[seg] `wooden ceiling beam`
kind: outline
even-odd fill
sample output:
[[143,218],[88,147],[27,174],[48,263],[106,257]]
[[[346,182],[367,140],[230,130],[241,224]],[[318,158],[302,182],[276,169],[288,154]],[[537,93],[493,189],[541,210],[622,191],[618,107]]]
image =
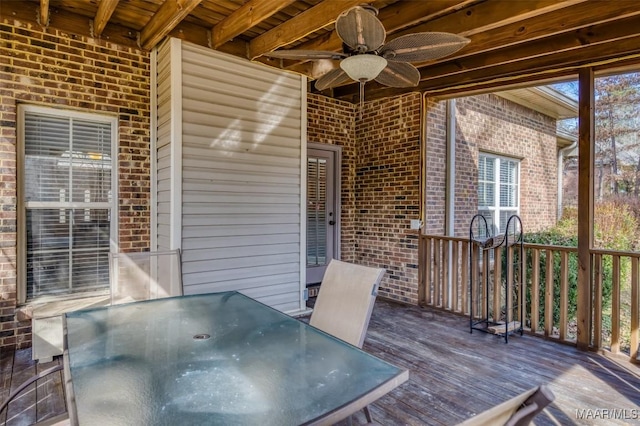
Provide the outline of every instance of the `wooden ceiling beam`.
[[38,15],[39,22],[41,26],[46,28],[48,26],[49,22],[49,0],[40,0],[40,5]]
[[158,10],[142,30],[140,34],[140,46],[144,49],[148,50],[154,47],[159,41],[173,30],[193,9],[199,5],[202,0],[165,0]]
[[404,30],[393,34],[393,38],[416,32],[431,32],[436,31],[453,33],[466,37],[526,19],[569,7],[587,1],[585,0],[559,0],[513,1],[508,2],[496,0],[489,0],[442,17]]
[[234,12],[222,20],[211,29],[211,47],[214,49],[229,41],[238,35],[257,25],[261,22],[288,6],[296,0],[250,0]]
[[[628,66],[632,61],[640,65],[640,35],[634,35],[627,38],[611,40],[597,44],[589,44],[567,51],[563,51],[538,57],[526,58],[515,58],[515,60],[488,67],[472,69],[467,72],[439,76],[422,81],[417,87],[409,89],[396,89],[376,84],[367,84],[365,91],[367,101],[413,91],[428,92],[432,93],[461,91],[465,89],[471,90],[481,86],[488,87],[498,87],[509,82],[546,77],[550,75],[566,75],[576,72],[579,68],[587,66],[595,66],[599,69],[613,68],[619,63],[623,63]],[[356,90],[351,87],[345,87],[334,90],[335,98],[353,101],[357,98]]]
[[[65,11],[61,13],[58,9],[58,13],[51,13],[49,19],[49,28],[55,28],[70,34],[75,34],[89,37],[93,37],[90,30],[87,17],[76,13]],[[23,22],[27,22],[38,24],[39,17],[34,13],[33,4],[25,1],[14,1],[4,2],[3,0],[0,10],[0,17],[10,20],[16,19]],[[125,46],[138,48],[137,41],[137,32],[131,28],[127,28],[117,24],[112,24],[103,32],[102,39]],[[56,12],[56,7],[52,8]]]
[[[586,0],[566,0],[562,1],[552,0],[524,1],[515,1],[509,2],[490,0],[479,4],[475,4],[445,15],[422,24],[394,33],[388,37],[388,41],[400,36],[417,32],[430,32],[434,31],[449,32],[467,37],[517,22],[520,19],[531,18],[584,2]],[[341,46],[341,41],[333,31],[331,37],[325,40],[321,40],[315,45],[309,44],[298,48],[317,50],[338,50]],[[410,9],[416,7],[413,3],[399,2],[397,13],[405,13],[403,9]],[[440,6],[442,2],[425,2],[429,4]],[[392,31],[384,19],[383,23],[390,33]],[[287,68],[293,71],[299,71],[295,65]],[[469,47],[474,44],[470,42]]]
[[[555,10],[549,13],[509,24],[505,26],[482,32],[469,36],[470,42],[464,48],[438,62],[452,61],[457,59],[492,51],[498,46],[502,48],[534,40],[565,33],[589,26],[602,23],[616,19],[621,19],[640,15],[640,9],[634,2],[617,2],[613,4],[606,2],[586,2],[575,6],[568,10]],[[413,63],[419,68],[435,63],[432,61],[423,63]]]
[[333,23],[341,13],[351,7],[366,3],[372,3],[373,0],[343,0],[339,1],[324,1],[290,19],[278,26],[268,31],[253,39],[249,44],[249,59],[254,59],[266,53],[296,41],[324,27]]
[[[586,46],[591,46],[603,43],[618,42],[622,43],[630,38],[640,36],[640,15],[632,17],[582,28],[569,32],[512,46],[491,50],[491,55],[475,55],[451,60],[438,64],[421,68],[421,83],[431,79],[494,67],[504,64],[536,58],[540,58],[541,63],[548,63],[547,57],[565,53],[570,55]],[[625,43],[612,50],[624,55],[628,51],[630,46]],[[609,52],[605,52],[609,57]]]
[[100,37],[105,27],[112,15],[116,8],[118,4],[119,0],[100,0],[98,5],[98,9],[95,16],[93,20],[93,32],[95,37]]

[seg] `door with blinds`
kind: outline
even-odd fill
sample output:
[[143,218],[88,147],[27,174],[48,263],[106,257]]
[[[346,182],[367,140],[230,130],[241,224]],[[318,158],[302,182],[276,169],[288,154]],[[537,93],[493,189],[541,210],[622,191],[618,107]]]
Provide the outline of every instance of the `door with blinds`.
[[22,268],[21,293],[24,299],[31,300],[43,297],[76,295],[82,293],[109,290],[108,256],[112,234],[111,211],[113,196],[112,171],[116,118],[22,105],[19,111],[20,139],[21,196],[19,202],[21,252],[25,259]]
[[339,177],[337,173],[339,169],[339,150],[334,147],[324,148],[317,146],[307,150],[307,214],[306,239],[307,243],[306,252],[307,263],[306,268],[307,285],[321,283],[327,265],[332,258],[338,258],[339,254]]

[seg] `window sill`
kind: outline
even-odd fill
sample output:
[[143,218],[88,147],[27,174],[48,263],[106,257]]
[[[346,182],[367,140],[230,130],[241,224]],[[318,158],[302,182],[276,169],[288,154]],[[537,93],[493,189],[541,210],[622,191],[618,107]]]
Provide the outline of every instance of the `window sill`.
[[36,318],[46,318],[61,315],[67,312],[96,307],[106,306],[110,304],[110,295],[105,293],[95,294],[95,293],[90,296],[86,296],[72,299],[57,299],[42,301],[31,301],[19,307],[16,311],[16,315],[19,321],[27,321]]

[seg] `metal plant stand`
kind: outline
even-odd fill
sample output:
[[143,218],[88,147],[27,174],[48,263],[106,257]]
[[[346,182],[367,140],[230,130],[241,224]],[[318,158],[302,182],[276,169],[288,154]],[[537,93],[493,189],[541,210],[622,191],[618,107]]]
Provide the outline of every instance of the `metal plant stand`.
[[470,333],[476,330],[497,335],[507,343],[510,334],[518,333],[523,334],[524,312],[522,301],[524,297],[523,271],[524,265],[523,231],[521,219],[516,214],[509,217],[504,234],[492,235],[485,217],[478,213],[471,219],[469,236],[470,242],[469,266],[470,288]]

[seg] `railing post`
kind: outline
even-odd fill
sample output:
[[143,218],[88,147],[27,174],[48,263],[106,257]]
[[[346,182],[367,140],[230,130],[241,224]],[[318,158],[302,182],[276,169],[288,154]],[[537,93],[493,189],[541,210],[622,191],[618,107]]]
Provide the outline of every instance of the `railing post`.
[[592,260],[590,251],[593,241],[593,175],[594,137],[595,133],[594,122],[594,73],[593,68],[581,68],[579,72],[579,108],[578,181],[578,232],[578,258],[577,297],[577,348],[585,350],[589,348],[591,336],[592,290]]
[[638,257],[632,257],[631,286],[631,324],[630,329],[631,333],[630,342],[630,359],[634,362],[638,362],[640,339],[640,275],[639,266],[640,262]]

